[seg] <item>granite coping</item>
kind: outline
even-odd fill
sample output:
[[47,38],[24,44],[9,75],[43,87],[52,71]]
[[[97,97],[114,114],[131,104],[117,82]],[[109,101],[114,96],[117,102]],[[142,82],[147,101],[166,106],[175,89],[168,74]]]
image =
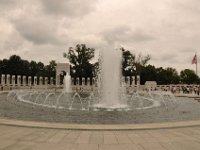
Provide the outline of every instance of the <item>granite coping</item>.
[[152,123],[136,124],[117,124],[113,125],[109,124],[78,124],[58,123],[45,122],[27,121],[19,120],[4,118],[0,118],[0,125],[14,126],[19,127],[38,128],[54,129],[67,130],[87,130],[91,131],[95,130],[115,131],[119,130],[123,131],[130,130],[147,130],[164,129],[177,128],[196,127],[200,127],[200,120],[181,121],[173,122]]

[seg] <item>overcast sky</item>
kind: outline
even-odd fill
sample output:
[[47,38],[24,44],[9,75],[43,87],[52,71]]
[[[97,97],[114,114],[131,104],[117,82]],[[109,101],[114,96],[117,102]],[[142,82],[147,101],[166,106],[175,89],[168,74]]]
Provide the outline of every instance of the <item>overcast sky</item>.
[[50,60],[55,60],[58,62],[67,62],[63,57],[63,52],[67,52],[68,48],[79,43],[85,43],[88,47],[92,47],[98,49],[104,48],[108,45],[121,45],[137,54],[141,52],[143,55],[150,54],[152,58],[150,64],[160,67],[174,67],[179,71],[186,68],[195,70],[195,65],[190,65],[195,52],[200,52],[200,0],[123,0],[35,0],[0,0],[0,59],[7,58],[13,54],[19,55],[24,59],[41,61],[47,64]]

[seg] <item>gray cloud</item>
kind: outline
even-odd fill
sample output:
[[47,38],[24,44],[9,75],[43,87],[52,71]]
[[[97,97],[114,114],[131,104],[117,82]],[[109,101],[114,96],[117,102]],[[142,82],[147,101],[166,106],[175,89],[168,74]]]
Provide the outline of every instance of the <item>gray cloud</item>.
[[150,41],[155,39],[156,38],[150,35],[151,34],[145,33],[140,29],[132,30],[130,27],[126,26],[118,26],[111,29],[108,29],[104,31],[101,33],[103,37],[103,39],[109,43],[118,42],[134,43],[141,42],[145,42]]
[[184,10],[184,12],[189,13],[199,13],[200,11],[200,6],[199,8],[200,4],[200,1],[198,0],[179,0],[175,2],[174,1],[174,6],[177,8]]
[[59,38],[58,40],[57,33],[56,22],[51,22],[53,21],[49,20],[46,18],[38,17],[40,18],[31,18],[25,17],[27,18],[20,18],[19,20],[15,20],[14,24],[16,28],[16,29],[22,37],[27,40],[34,43],[35,44],[55,44],[59,43]]
[[83,16],[88,13],[95,9],[95,4],[97,0],[64,0],[66,1],[60,0],[41,0],[43,7],[44,11],[49,14],[57,15],[61,15],[73,17],[78,16]]
[[[11,54],[19,54],[23,57],[47,62],[52,59],[65,62],[62,57],[62,53],[70,47],[80,43],[86,43],[88,47],[93,47],[99,49],[111,44],[121,44],[126,48],[131,50],[133,49],[136,54],[141,52],[145,55],[149,53],[152,57],[151,64],[158,66],[172,66],[176,68],[191,68],[191,59],[196,51],[200,50],[199,40],[200,36],[199,25],[200,27],[200,19],[199,15],[200,9],[200,0],[156,0],[152,1],[142,0],[128,0],[124,1],[118,0],[46,0],[36,0],[32,1],[26,0],[0,0],[0,49],[2,57],[8,56]],[[49,57],[42,57],[48,52]]]
[[18,49],[22,48],[24,40],[23,42],[23,40],[18,34],[14,32],[14,33],[11,34],[8,39],[7,38],[3,44],[3,49],[6,50],[20,50]]
[[184,49],[180,49],[179,52],[182,53],[189,53],[197,51],[195,48],[182,48]]
[[3,9],[7,9],[16,4],[16,0],[0,0],[0,8]]

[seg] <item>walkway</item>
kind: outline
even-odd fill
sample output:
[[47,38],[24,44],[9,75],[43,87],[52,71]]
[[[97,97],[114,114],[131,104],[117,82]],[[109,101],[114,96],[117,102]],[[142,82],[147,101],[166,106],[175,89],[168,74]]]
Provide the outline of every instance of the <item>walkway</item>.
[[200,126],[179,128],[159,129],[132,130],[126,131],[102,131],[80,130],[71,130],[57,129],[24,127],[6,125],[0,124],[0,150],[200,150]]

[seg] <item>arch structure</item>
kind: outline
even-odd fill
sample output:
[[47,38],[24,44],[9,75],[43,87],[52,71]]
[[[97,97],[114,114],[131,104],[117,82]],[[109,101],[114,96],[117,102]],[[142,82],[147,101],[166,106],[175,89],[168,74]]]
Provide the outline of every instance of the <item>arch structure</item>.
[[56,70],[56,85],[60,85],[61,81],[61,75],[63,75],[63,73],[68,74],[66,73],[70,74],[70,64],[68,63],[57,63]]

